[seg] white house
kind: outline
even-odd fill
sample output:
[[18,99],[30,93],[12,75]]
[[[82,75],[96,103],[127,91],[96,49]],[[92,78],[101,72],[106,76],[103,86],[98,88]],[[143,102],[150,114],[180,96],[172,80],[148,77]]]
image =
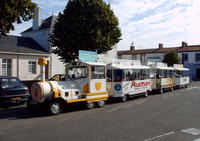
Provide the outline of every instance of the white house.
[[57,18],[57,16],[53,15],[44,20],[41,19],[41,10],[38,6],[36,9],[35,17],[33,20],[33,22],[32,27],[31,27],[20,34],[24,37],[29,37],[33,39],[39,44],[47,51],[48,51],[50,55],[49,68],[49,77],[54,75],[57,74],[64,74],[65,72],[65,63],[59,60],[59,58],[56,54],[52,53],[52,47],[49,41],[49,37],[52,31],[52,30]]
[[[47,59],[49,62],[49,53],[44,49],[36,42],[31,38],[25,37],[13,36],[9,36],[11,35],[5,36],[1,35],[0,42],[0,76],[14,76],[19,78],[22,80],[40,80],[41,78],[41,67],[37,64],[38,59],[43,57]],[[45,76],[47,79],[48,75],[48,69],[46,69]]]

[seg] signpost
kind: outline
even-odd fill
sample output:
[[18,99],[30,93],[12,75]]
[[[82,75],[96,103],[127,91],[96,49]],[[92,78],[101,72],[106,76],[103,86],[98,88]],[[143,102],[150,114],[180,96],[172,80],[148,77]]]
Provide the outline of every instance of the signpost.
[[79,50],[79,58],[81,61],[90,62],[97,62],[97,52],[89,51]]

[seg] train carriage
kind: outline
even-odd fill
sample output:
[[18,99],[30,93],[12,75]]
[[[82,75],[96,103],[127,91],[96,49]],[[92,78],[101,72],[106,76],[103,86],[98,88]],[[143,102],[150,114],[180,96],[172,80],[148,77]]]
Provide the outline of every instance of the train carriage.
[[128,97],[129,97],[137,95],[141,95],[141,94],[146,96],[148,95],[148,91],[151,91],[151,81],[149,77],[149,73],[150,67],[148,66],[141,65],[140,61],[138,60],[121,60],[117,59],[119,60],[113,60],[112,63],[108,64],[107,67],[107,89],[109,93],[110,97],[115,98],[121,98],[122,101],[126,101]]
[[174,68],[170,67],[167,66],[167,64],[159,62],[148,62],[148,65],[151,66],[150,75],[151,80],[152,84],[152,89],[160,92],[160,94],[161,92],[162,94],[165,89],[171,89],[169,90],[173,91],[173,87],[175,86],[173,75]]
[[184,64],[174,64],[174,66],[173,66],[175,70],[174,71],[174,77],[175,83],[175,87],[179,88],[183,87],[187,87],[189,85],[190,81],[189,74],[189,70],[188,68],[184,68],[183,65]]

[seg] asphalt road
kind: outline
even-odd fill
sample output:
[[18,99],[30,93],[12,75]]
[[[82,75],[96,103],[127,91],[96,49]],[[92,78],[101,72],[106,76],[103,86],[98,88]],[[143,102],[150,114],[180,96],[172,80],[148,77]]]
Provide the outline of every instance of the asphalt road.
[[7,107],[0,108],[0,141],[47,141],[95,141],[161,141],[200,141],[200,92],[200,82],[193,82],[189,88],[177,90],[159,95],[152,95],[146,98],[136,98],[124,103],[118,103],[114,102],[109,104],[102,108],[98,108],[91,110],[85,110],[82,108],[72,108],[71,110],[67,110],[62,114],[55,116],[48,116],[42,113],[34,115],[27,112],[25,105]]

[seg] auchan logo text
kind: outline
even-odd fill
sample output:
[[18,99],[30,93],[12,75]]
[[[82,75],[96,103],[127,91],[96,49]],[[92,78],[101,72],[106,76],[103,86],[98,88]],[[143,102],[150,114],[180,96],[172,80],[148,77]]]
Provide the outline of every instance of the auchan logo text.
[[150,85],[150,81],[146,82],[138,82],[138,83],[134,81],[132,83],[132,87],[138,87],[149,86]]

